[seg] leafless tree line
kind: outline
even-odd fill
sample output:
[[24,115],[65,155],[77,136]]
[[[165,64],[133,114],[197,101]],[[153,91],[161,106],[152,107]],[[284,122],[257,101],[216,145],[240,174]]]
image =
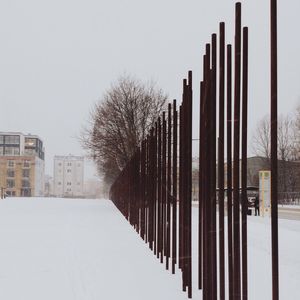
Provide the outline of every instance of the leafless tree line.
[[[293,114],[285,115],[280,115],[278,122],[278,154],[279,164],[278,162],[279,170],[279,192],[284,193],[300,191],[300,104]],[[258,124],[252,139],[252,149],[256,155],[266,158],[268,162],[270,158],[270,118],[266,115]],[[266,168],[270,167],[267,163],[265,167]]]
[[158,116],[164,108],[167,98],[166,94],[152,82],[148,83],[144,83],[128,75],[124,75],[119,78],[103,96],[101,100],[94,106],[91,112],[89,125],[83,131],[81,135],[81,142],[91,158],[95,161],[98,169],[99,175],[103,176],[105,182],[110,185],[135,152],[137,147],[144,138],[149,130],[154,124]]

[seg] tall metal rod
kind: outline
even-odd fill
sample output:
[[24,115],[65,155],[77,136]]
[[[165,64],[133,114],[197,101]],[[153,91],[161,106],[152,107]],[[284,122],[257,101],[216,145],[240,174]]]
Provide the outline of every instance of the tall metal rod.
[[[149,207],[149,178],[148,159],[149,141],[147,136],[146,141],[145,160],[145,167],[146,171],[145,182],[146,187],[145,200],[145,242],[148,243],[149,232],[148,229],[148,223],[149,217],[148,219]],[[135,201],[132,201],[132,207],[134,207],[135,203]],[[134,179],[133,182],[135,182]],[[133,217],[133,214],[132,215]]]
[[227,211],[228,219],[227,217],[228,227],[228,278],[229,296],[229,300],[233,300],[233,236],[232,238],[233,230],[232,207],[232,46],[227,44]]
[[182,113],[183,115],[182,105],[180,105],[179,110],[179,267],[182,272],[183,268],[183,251],[182,247],[183,235],[183,211],[182,207],[183,205],[183,173],[182,175],[183,167],[183,144],[182,137],[183,133],[182,124],[183,118]]
[[154,181],[155,175],[154,148],[154,128],[151,128],[150,133],[150,141],[149,139],[150,144],[149,151],[149,158],[150,178],[150,187],[149,185],[150,191],[150,203],[151,207],[150,220],[150,224],[149,226],[151,234],[150,235],[150,248],[153,252],[154,248],[154,218],[155,210],[154,212],[155,202],[155,188]]
[[154,210],[154,230],[154,255],[157,255],[157,219],[158,201],[158,195],[157,191],[158,187],[158,174],[157,155],[157,143],[158,131],[158,127],[157,122],[155,122],[155,126],[154,143],[154,187],[154,195],[155,199]]
[[188,286],[188,277],[187,279],[188,271],[187,273],[188,263],[187,250],[188,246],[187,235],[188,237],[187,214],[187,205],[188,201],[187,197],[188,181],[188,172],[187,168],[188,164],[187,149],[187,119],[186,121],[187,113],[186,115],[187,109],[187,92],[188,86],[187,81],[185,78],[183,81],[183,90],[182,113],[182,151],[183,155],[182,164],[182,191],[183,189],[182,196],[182,225],[183,223],[182,230],[182,263],[183,261],[182,267],[183,291],[186,291]]
[[248,300],[248,267],[247,262],[248,258],[247,247],[247,214],[248,208],[247,185],[247,145],[248,147],[247,138],[248,112],[248,28],[244,26],[243,31],[243,64],[242,87],[242,171],[241,169],[242,191],[241,197],[242,203],[242,300]]
[[198,288],[201,289],[203,288],[203,258],[203,203],[205,198],[204,193],[204,182],[205,178],[204,167],[204,129],[205,131],[204,124],[204,83],[205,82],[201,81],[200,86],[200,106],[199,113],[200,117],[199,144],[199,179],[198,184],[199,188],[198,189],[199,208],[198,215],[199,213],[198,222]]
[[145,237],[145,179],[146,175],[145,166],[145,141],[142,142],[141,151],[141,203],[142,201],[141,210],[141,231],[140,233],[142,238],[144,239]]
[[166,181],[166,154],[167,148],[166,141],[167,143],[166,136],[166,114],[167,113],[163,112],[162,123],[162,129],[163,127],[162,136],[162,225],[163,223],[162,230],[162,243],[163,249],[161,259],[161,263],[163,263],[163,258],[166,254],[166,231],[167,233],[166,224],[166,203],[167,199],[166,198],[167,194]]
[[204,166],[206,174],[205,185],[205,198],[203,211],[204,213],[204,235],[203,240],[205,241],[204,250],[204,256],[203,263],[204,261],[203,283],[204,287],[203,292],[204,299],[212,299],[212,289],[210,284],[212,275],[212,250],[211,243],[212,239],[211,228],[211,195],[211,169],[210,165],[211,157],[211,153],[210,149],[211,139],[212,138],[210,133],[211,121],[210,113],[211,109],[211,66],[211,44],[206,44],[205,60],[204,67],[205,89],[204,105],[205,117],[204,124],[205,122],[205,134],[204,138],[205,142],[205,149]]
[[188,213],[187,212],[188,220],[188,277],[188,297],[192,299],[192,112],[193,96],[192,75],[192,71],[188,71],[188,99],[187,97],[188,102],[187,117],[188,139],[188,149],[187,153],[188,163],[188,188],[187,193],[188,201],[187,205]]
[[278,179],[278,167],[277,146],[278,106],[278,96],[277,91],[278,93],[277,55],[277,0],[271,0],[271,221],[272,243],[272,292],[273,300],[279,300],[279,283],[278,248]]
[[234,299],[241,299],[241,283],[240,258],[240,193],[239,189],[240,179],[240,168],[239,164],[240,154],[240,102],[241,94],[240,96],[241,68],[241,3],[236,3],[236,13],[235,36],[235,71],[234,114],[234,157],[233,180],[234,220]]
[[217,147],[216,144],[216,111],[217,107],[216,103],[217,89],[217,35],[213,33],[212,38],[212,74],[211,105],[211,130],[211,150],[212,154],[211,163],[211,172],[212,177],[211,182],[211,196],[212,208],[211,212],[212,224],[211,232],[212,236],[212,275],[211,279],[212,289],[212,299],[217,299],[217,276],[217,248],[216,209],[216,157],[217,159],[216,152]]
[[172,184],[173,189],[172,198],[173,196],[172,207],[172,220],[173,218],[172,225],[172,273],[175,274],[175,266],[177,262],[177,176],[178,171],[177,162],[177,156],[178,152],[177,149],[178,145],[177,140],[178,131],[177,127],[178,123],[177,117],[178,119],[176,104],[176,100],[174,100],[173,103],[173,186]]
[[172,107],[171,103],[169,103],[168,108],[168,118],[167,139],[167,193],[166,214],[166,268],[168,271],[169,267],[170,250],[171,242],[171,161],[172,155],[171,151],[172,133],[171,129],[172,125],[171,112],[172,114]]
[[157,227],[158,243],[157,247],[158,249],[157,254],[157,258],[158,258],[162,256],[162,199],[161,197],[162,193],[161,178],[162,171],[161,162],[161,132],[162,134],[161,125],[161,120],[159,116],[158,121],[158,155],[157,159],[158,169],[158,212]]
[[219,69],[219,128],[218,151],[218,185],[219,191],[218,195],[219,211],[219,264],[220,296],[220,300],[225,300],[225,271],[224,230],[224,109],[225,87],[225,23],[221,22],[220,25],[220,31],[219,54],[220,58]]

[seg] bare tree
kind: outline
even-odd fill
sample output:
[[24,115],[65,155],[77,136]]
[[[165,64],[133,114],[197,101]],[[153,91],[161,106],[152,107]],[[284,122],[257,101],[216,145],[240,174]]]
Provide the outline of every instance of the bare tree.
[[300,160],[300,105],[299,103],[294,113],[293,130],[293,141],[294,139],[293,153],[292,153],[294,160]]
[[255,133],[252,138],[252,148],[254,152],[257,156],[261,156],[270,159],[270,122],[268,116],[266,116],[261,120],[260,120],[256,128]]
[[153,83],[149,83],[145,84],[134,78],[126,75],[120,77],[103,96],[101,100],[96,104],[91,112],[90,119],[90,126],[82,131],[81,140],[83,147],[87,150],[90,157],[96,162],[99,173],[103,176],[106,182],[111,183],[117,175],[131,158],[140,142],[145,138],[148,132],[155,122],[158,116],[164,108],[166,102],[167,96],[164,92]]
[[[289,116],[283,116],[283,115],[279,117],[278,124],[278,158],[285,161],[292,160],[294,151],[293,149],[295,145],[294,140],[294,128],[293,130],[294,123],[293,119]],[[268,116],[265,116],[257,125],[255,133],[252,138],[252,147],[255,154],[270,159],[270,121]]]
[[[294,166],[291,162],[295,159],[295,137],[294,122],[293,118],[287,115],[288,116],[280,116],[278,122],[278,140],[279,178],[278,182],[280,191],[285,192],[293,190],[296,188],[296,178],[299,174]],[[254,151],[257,155],[265,158],[270,159],[270,121],[268,115],[259,122],[255,133],[252,139],[252,146]]]

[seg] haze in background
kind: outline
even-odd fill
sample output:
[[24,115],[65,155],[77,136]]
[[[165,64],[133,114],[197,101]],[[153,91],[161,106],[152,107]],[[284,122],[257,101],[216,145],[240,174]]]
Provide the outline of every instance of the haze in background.
[[[82,126],[87,124],[91,107],[120,75],[125,72],[143,80],[154,80],[169,94],[170,100],[181,97],[182,79],[189,69],[194,70],[195,116],[194,126],[198,126],[198,112],[199,84],[202,74],[202,58],[206,42],[210,41],[210,34],[218,31],[219,21],[225,21],[227,26],[227,41],[233,41],[234,1],[226,0],[162,0],[113,0],[105,1],[87,0],[83,1],[59,0],[46,1],[34,0],[1,0],[0,5],[0,127],[1,131],[20,131],[26,133],[38,134],[44,141],[46,153],[46,173],[52,174],[54,155],[84,154],[77,139]],[[250,44],[249,113],[250,128],[252,131],[258,120],[269,112],[269,1],[248,0],[243,2],[243,25],[249,25]],[[279,112],[286,113],[292,111],[299,101],[300,91],[300,61],[299,57],[300,43],[298,39],[300,0],[279,1],[278,14],[279,38]],[[95,171],[90,164],[86,169],[86,178],[94,177]],[[197,128],[193,136],[198,137]]]

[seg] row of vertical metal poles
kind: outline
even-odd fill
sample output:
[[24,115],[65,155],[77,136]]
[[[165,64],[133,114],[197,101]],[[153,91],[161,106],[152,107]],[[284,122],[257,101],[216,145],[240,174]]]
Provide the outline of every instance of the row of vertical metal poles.
[[[203,299],[225,299],[225,226],[224,222],[225,208],[224,202],[225,194],[224,158],[225,124],[225,24],[220,22],[219,43],[219,61],[217,57],[217,36],[213,33],[211,44],[207,44],[203,62],[203,80],[200,85],[200,137],[199,210],[199,289],[203,288]],[[234,118],[232,123],[232,54],[231,45],[227,45],[227,153],[227,179],[228,245],[228,291],[229,299],[247,299],[248,292],[247,287],[247,119],[248,85],[248,27],[243,28],[243,49],[241,45],[241,3],[236,3],[234,78]],[[219,247],[217,252],[217,235],[216,216],[217,212],[216,199],[216,180],[218,184],[218,200],[219,220],[218,225]],[[241,73],[242,75],[242,122],[240,121],[241,111]],[[219,129],[217,139],[216,120],[217,112]],[[219,83],[217,86],[217,61],[219,69]],[[218,147],[218,166],[216,164],[216,147]],[[234,125],[234,139],[232,140],[232,125]],[[219,104],[217,107],[217,90],[219,97]],[[240,156],[240,145],[242,141],[242,152]],[[219,293],[216,287],[219,279]],[[243,61],[243,68],[241,68],[241,57]],[[216,171],[218,167],[218,178],[216,178]],[[233,169],[232,166],[232,153],[233,155]],[[234,147],[232,152],[232,142]]]
[[[192,73],[189,72],[189,82],[186,86],[183,93],[182,113],[180,117],[182,122],[178,123],[178,115],[176,101],[168,105],[168,111],[163,113],[158,119],[129,162],[120,174],[112,186],[110,192],[110,198],[143,239],[161,262],[165,262],[166,269],[172,269],[172,273],[175,273],[175,267],[178,261],[182,262],[181,268],[184,285],[184,290],[188,289],[188,294],[191,298],[192,287],[191,268],[191,192],[192,134]],[[180,189],[181,195],[179,203],[181,217],[177,220],[178,184],[182,184]],[[180,143],[178,143],[178,126],[181,132]],[[178,167],[178,153],[181,157],[179,163],[184,169]],[[178,174],[183,181],[178,182]],[[183,192],[183,184],[186,185]],[[178,230],[182,233],[178,236]]]
[[[248,27],[241,28],[241,3],[236,3],[234,61],[232,57],[232,45],[227,45],[227,56],[225,52],[225,24],[220,22],[219,51],[219,82],[217,86],[217,35],[213,33],[211,44],[206,44],[206,52],[203,58],[203,80],[200,85],[200,121],[199,198],[199,278],[198,287],[203,290],[203,299],[224,299],[227,292],[230,299],[247,299],[248,292],[247,281],[247,133],[248,87]],[[182,272],[183,290],[188,290],[188,296],[192,297],[191,189],[192,143],[192,73],[189,72],[188,80],[183,80],[183,97],[179,115],[179,136],[177,131],[178,125],[178,116],[176,108],[176,101],[169,105],[167,118],[165,113],[158,120],[131,160],[120,174],[111,188],[110,197],[124,215],[162,262],[165,255],[166,269],[170,267],[170,257],[174,274],[177,261]],[[272,200],[272,239],[273,299],[279,299],[278,276],[278,222],[277,199],[277,25],[276,17],[277,11],[276,0],[271,0],[271,146],[272,150],[271,163],[272,178],[271,182]],[[227,181],[228,249],[228,292],[225,288],[225,232],[224,215],[225,181]],[[225,122],[227,136],[226,137],[227,175],[225,180],[224,171]],[[217,214],[216,181],[218,182],[219,227],[217,228]],[[226,59],[226,120],[225,119],[225,55]],[[177,197],[179,201],[179,223],[177,223]],[[234,62],[234,82],[232,82],[232,66]],[[234,83],[234,103],[232,103],[232,87]],[[219,234],[219,246],[217,250],[217,229]],[[217,91],[219,91],[219,104],[217,107]],[[177,190],[178,174],[179,176],[179,194]],[[217,150],[218,148],[218,166],[216,165]],[[217,114],[219,128],[217,137]],[[177,158],[179,153],[179,169]],[[216,174],[218,168],[218,181]]]

